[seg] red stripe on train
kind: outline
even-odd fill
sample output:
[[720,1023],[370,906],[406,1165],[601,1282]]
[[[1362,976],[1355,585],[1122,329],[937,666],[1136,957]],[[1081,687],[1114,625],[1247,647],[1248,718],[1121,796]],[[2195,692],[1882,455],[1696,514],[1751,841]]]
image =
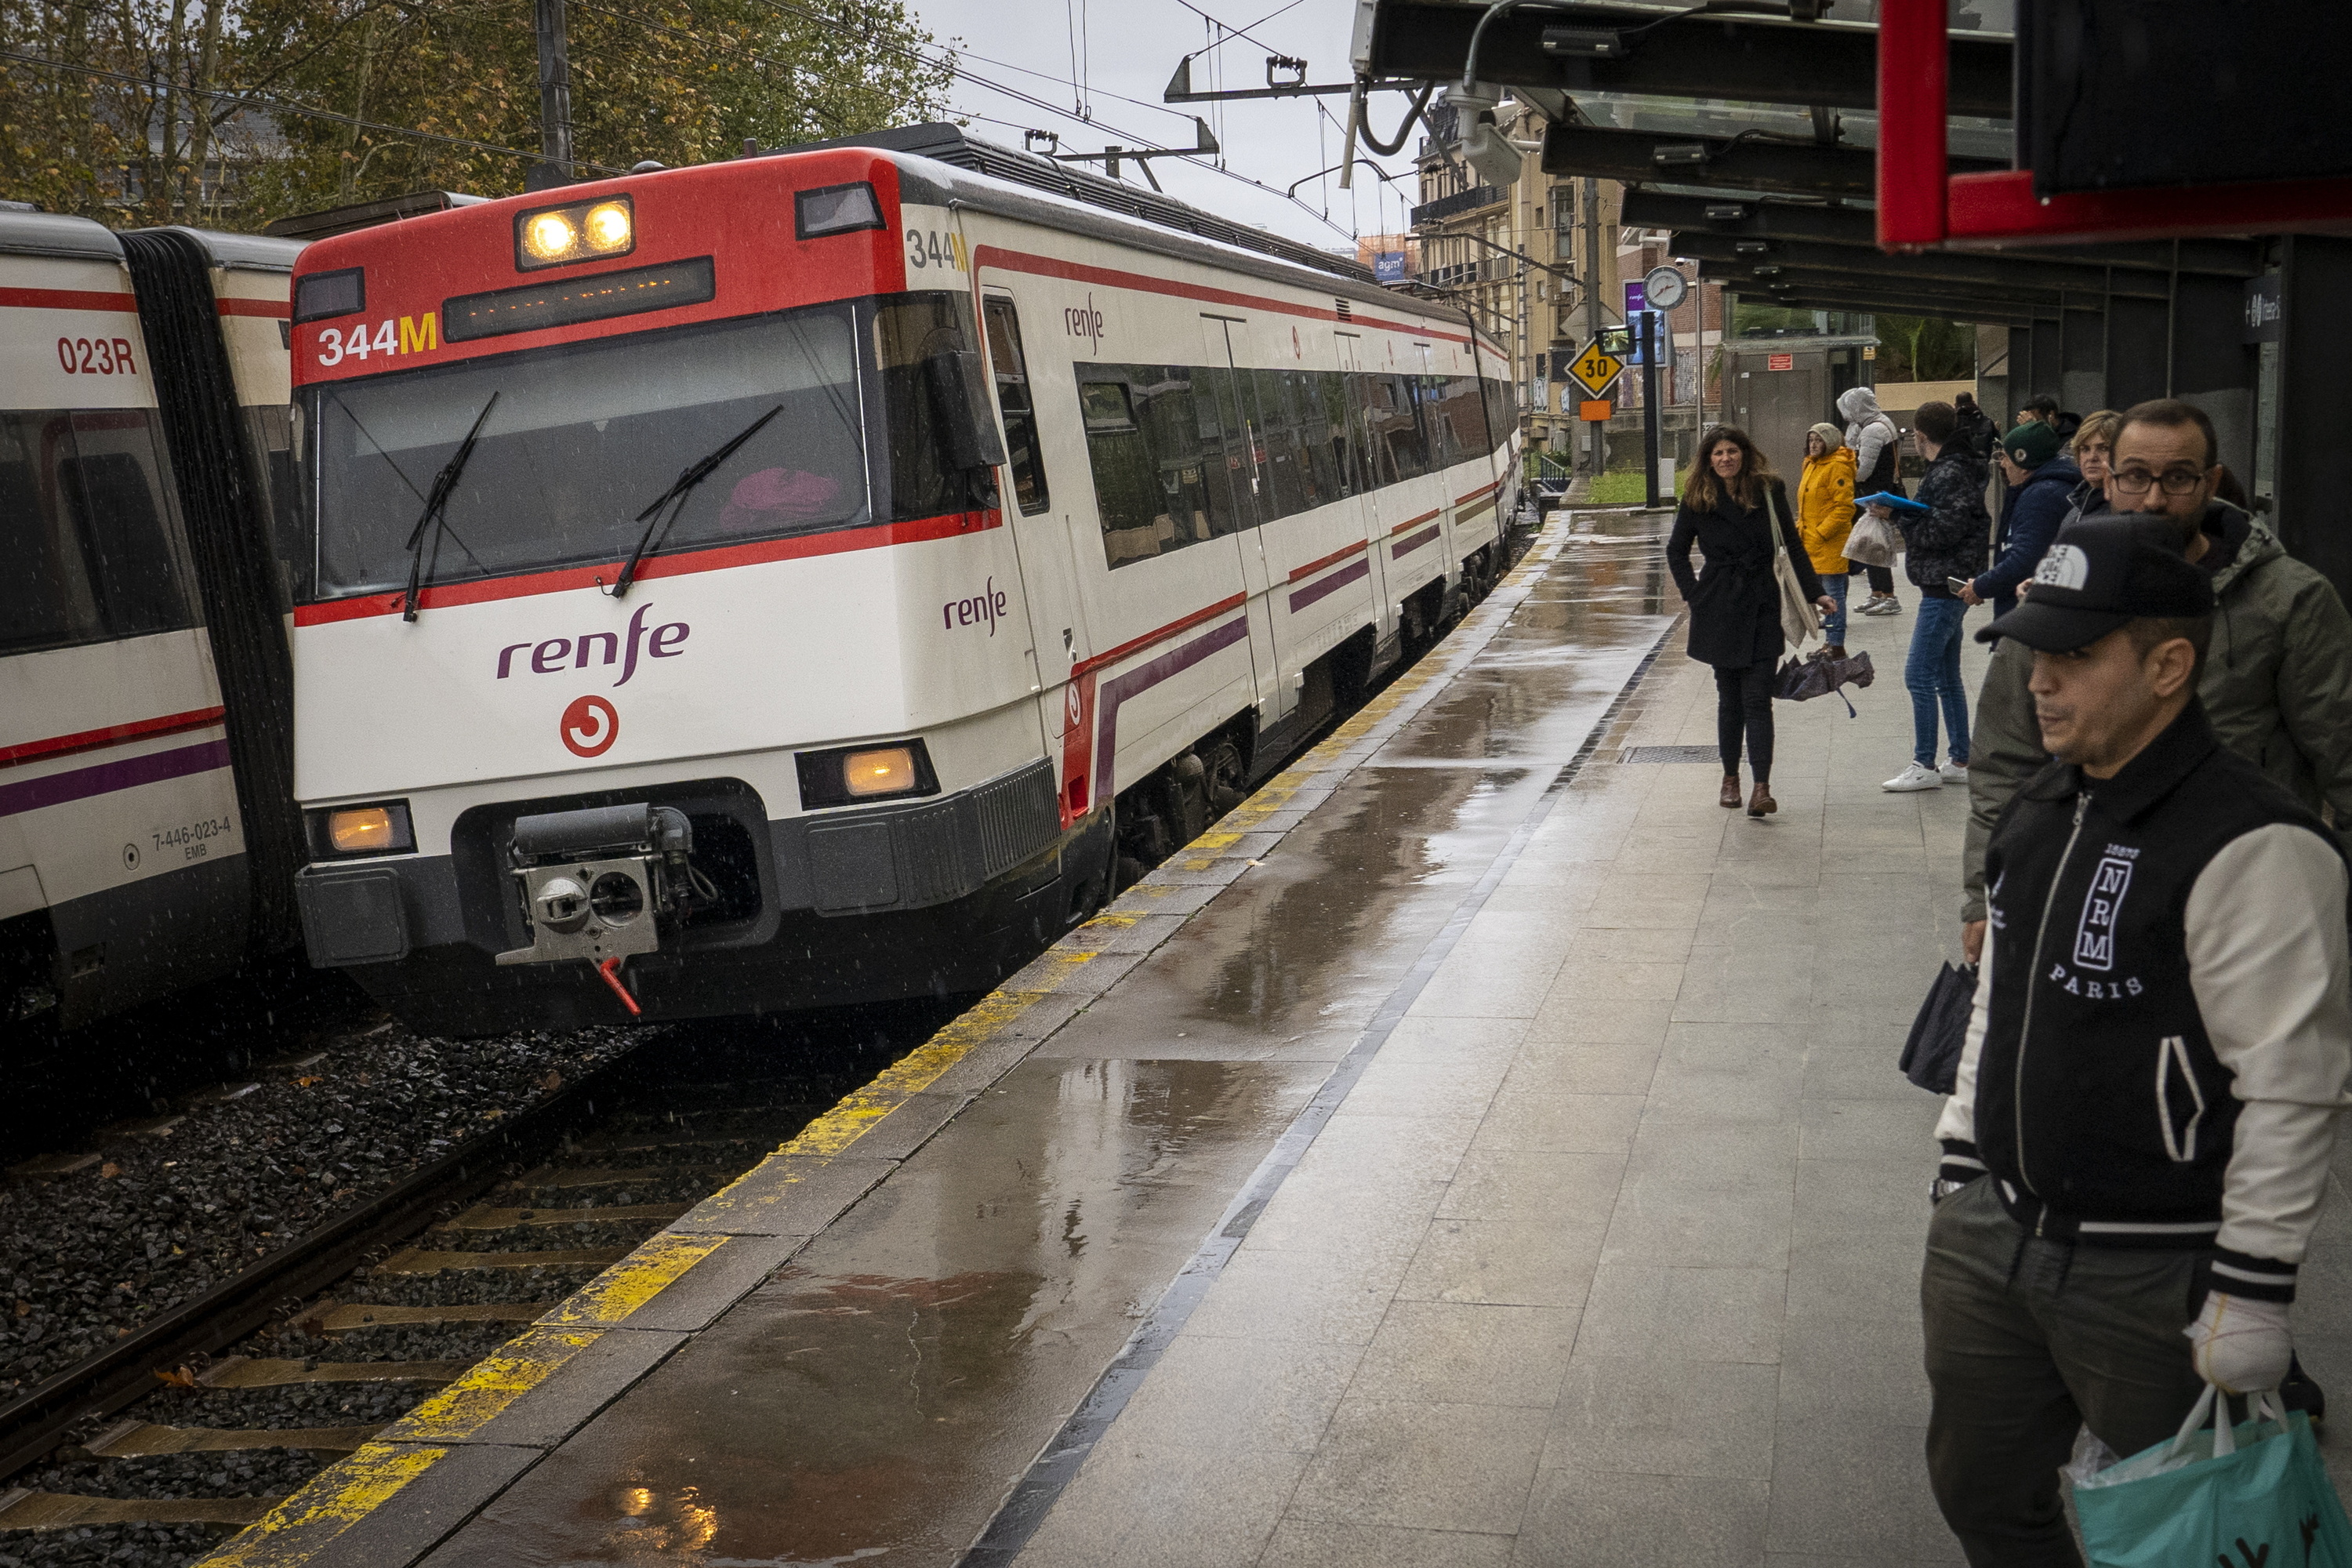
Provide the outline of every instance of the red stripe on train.
[[[793,559],[808,558],[961,536],[1003,526],[1002,511],[987,510],[763,541],[650,557],[635,576],[638,582]],[[430,586],[420,595],[420,609],[439,608],[569,591],[599,585],[618,574],[618,562],[554,571]],[[396,591],[298,605],[295,610],[296,626],[305,626],[400,614],[405,595]]]

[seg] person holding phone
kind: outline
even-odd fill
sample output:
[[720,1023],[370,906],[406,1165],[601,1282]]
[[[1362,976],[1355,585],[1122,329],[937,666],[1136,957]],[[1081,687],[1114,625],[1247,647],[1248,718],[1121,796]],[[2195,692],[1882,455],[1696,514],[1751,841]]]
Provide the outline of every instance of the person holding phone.
[[[1956,437],[1959,421],[1952,404],[1930,401],[1916,416],[1916,438],[1928,464],[1915,494],[1920,509],[1873,508],[1890,520],[1904,537],[1906,573],[1922,593],[1904,678],[1914,706],[1915,757],[1884,789],[1899,793],[1940,788],[1945,782],[1965,783],[1969,752],[1968,696],[1959,670],[1960,640],[1969,600],[1961,593],[1985,566],[1991,521],[1983,499],[1988,475],[1983,462]],[[1945,762],[1938,767],[1939,713],[1947,746]]]
[[2084,476],[2063,449],[2054,426],[2030,420],[2012,428],[2002,437],[1997,457],[2008,487],[1994,537],[1995,559],[1989,569],[1953,589],[1970,605],[1990,602],[1997,616],[2006,615],[2016,604],[2016,587],[2032,573],[2073,507],[2073,493]]

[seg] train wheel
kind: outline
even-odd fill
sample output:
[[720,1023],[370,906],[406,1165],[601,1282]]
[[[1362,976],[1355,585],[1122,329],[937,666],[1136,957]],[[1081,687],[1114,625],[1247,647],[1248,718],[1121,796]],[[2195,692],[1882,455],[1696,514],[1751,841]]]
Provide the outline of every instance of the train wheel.
[[1240,746],[1230,734],[1215,736],[1200,749],[1199,755],[1203,771],[1203,784],[1213,821],[1242,803],[1245,796],[1246,766]]

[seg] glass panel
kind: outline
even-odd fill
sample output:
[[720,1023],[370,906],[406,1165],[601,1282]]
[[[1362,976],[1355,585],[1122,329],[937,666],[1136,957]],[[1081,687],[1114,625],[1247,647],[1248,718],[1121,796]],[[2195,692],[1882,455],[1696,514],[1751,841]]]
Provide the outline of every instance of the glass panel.
[[1048,491],[1042,453],[1042,441],[1020,336],[1015,308],[1010,299],[992,298],[985,301],[983,312],[989,352],[1004,424],[1007,452],[1016,503],[1024,516],[1041,513],[1048,508]]
[[1298,433],[1300,419],[1285,372],[1261,369],[1248,373],[1253,381],[1261,421],[1257,448],[1265,493],[1272,499],[1266,510],[1268,520],[1297,514],[1307,509],[1307,486]]
[[[446,508],[446,533],[430,563],[434,581],[472,578],[623,558],[645,533],[635,515],[666,489],[672,476],[728,442],[772,409],[781,409],[680,504],[653,553],[857,523],[870,518],[855,325],[848,307],[832,306],[768,317],[603,339],[318,387],[306,409],[318,469],[318,592],[328,597],[401,587],[409,575],[407,540],[435,477],[495,391],[499,398]],[[892,491],[902,504],[944,495],[928,395],[907,362],[929,337],[918,317],[880,334],[898,359],[883,402],[904,422],[887,468]]]
[[948,421],[961,395],[952,384],[939,381],[938,357],[968,349],[968,296],[933,292],[904,295],[882,303],[875,310],[875,332],[883,395],[885,434],[876,451],[887,460],[875,465],[886,493],[877,497],[878,515],[894,520],[921,519],[994,504],[992,474],[968,475],[951,466]]
[[0,577],[0,650],[14,652],[76,646],[186,627],[196,624],[175,540],[154,413],[149,409],[80,412],[20,411],[0,413],[0,548],[9,567]]

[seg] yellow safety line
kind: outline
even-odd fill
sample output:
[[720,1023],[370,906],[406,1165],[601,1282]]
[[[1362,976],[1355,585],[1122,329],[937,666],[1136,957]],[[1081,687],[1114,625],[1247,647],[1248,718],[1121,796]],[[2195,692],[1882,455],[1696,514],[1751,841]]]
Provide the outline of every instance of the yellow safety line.
[[603,1328],[554,1330],[533,1327],[475,1364],[464,1376],[433,1398],[418,1405],[383,1434],[384,1440],[453,1443],[464,1441],[608,1331]]
[[700,1235],[664,1229],[649,1238],[626,1258],[604,1271],[538,1321],[543,1326],[553,1327],[586,1323],[617,1324],[730,1239],[726,1235]]
[[[609,1326],[648,1301],[718,1249],[728,1238],[664,1231],[581,1289],[533,1327],[404,1418],[384,1434],[439,1444],[462,1441],[566,1364],[605,1331],[562,1327],[589,1321]],[[1055,946],[1028,966],[1023,976],[1042,971],[1044,988],[992,992],[919,1047],[814,1121],[770,1156],[835,1157],[1055,989],[1066,975],[1099,955],[1096,951]],[[294,1568],[450,1451],[446,1447],[392,1448],[379,1441],[330,1468],[200,1565],[205,1568]],[[1269,816],[1438,672],[1423,664],[1401,676],[1312,749],[1271,778],[1224,818]],[[1141,915],[1114,908],[1089,920],[1063,940],[1072,942],[1091,927],[1129,928]],[[1220,827],[1185,847],[1230,848],[1243,835]],[[1146,881],[1129,889],[1120,900],[1164,898],[1172,888]],[[1498,587],[1551,562],[1531,551]],[[764,1161],[707,1201],[718,1204],[769,1167]],[[280,1542],[291,1531],[323,1531],[318,1541]],[[1184,863],[1190,869],[1209,869],[1215,855]]]
[[261,1520],[256,1521],[205,1562],[205,1568],[286,1568],[309,1562],[352,1526],[448,1455],[447,1448],[399,1447],[373,1442],[320,1474]]

